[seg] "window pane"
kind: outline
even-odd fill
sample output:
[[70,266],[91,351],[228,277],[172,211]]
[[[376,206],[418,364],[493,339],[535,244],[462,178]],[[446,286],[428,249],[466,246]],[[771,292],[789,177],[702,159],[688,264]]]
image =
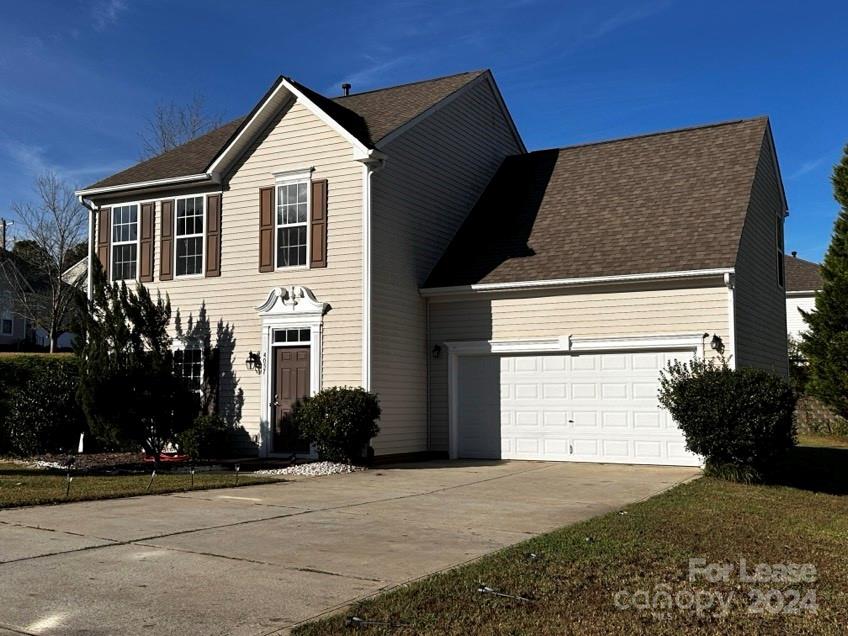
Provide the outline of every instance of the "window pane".
[[297,184],[297,202],[305,204],[307,200],[306,195],[307,192],[306,187],[306,183],[301,182]]
[[177,238],[176,273],[178,276],[183,275],[202,274],[202,237]]
[[136,263],[137,247],[135,243],[128,243],[130,244],[114,245],[112,251],[112,279],[116,281],[121,280],[133,280],[136,276]]
[[297,206],[297,222],[306,222],[307,218],[307,207],[306,203],[299,203]]
[[299,338],[300,342],[309,342],[310,340],[310,331],[307,327],[307,329],[300,329]]
[[13,329],[13,324],[11,319],[6,319],[4,318],[2,322],[2,332],[5,334],[11,334]]

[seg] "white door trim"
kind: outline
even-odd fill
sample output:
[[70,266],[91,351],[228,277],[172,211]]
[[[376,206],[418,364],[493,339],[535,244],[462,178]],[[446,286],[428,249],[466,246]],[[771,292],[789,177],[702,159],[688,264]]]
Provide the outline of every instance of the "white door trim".
[[330,308],[329,304],[318,301],[310,289],[300,286],[273,288],[264,303],[256,307],[261,319],[261,373],[263,377],[260,390],[260,456],[267,457],[271,452],[271,402],[273,375],[269,367],[274,363],[273,348],[273,333],[275,329],[310,328],[310,393],[314,394],[321,390],[321,373],[323,316]]
[[444,343],[448,351],[448,392],[449,458],[458,459],[459,439],[459,357],[467,355],[487,355],[495,353],[542,353],[549,352],[572,353],[595,352],[669,350],[694,351],[696,356],[703,358],[705,354],[704,334],[664,334],[658,335],[599,338],[563,336],[542,339],[504,340],[449,341]]

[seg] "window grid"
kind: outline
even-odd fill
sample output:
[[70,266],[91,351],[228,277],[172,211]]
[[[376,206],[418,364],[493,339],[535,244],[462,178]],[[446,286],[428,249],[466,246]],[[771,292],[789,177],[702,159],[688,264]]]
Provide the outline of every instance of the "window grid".
[[309,344],[311,340],[310,328],[295,328],[293,329],[286,329],[274,330],[273,339],[274,344]]
[[203,370],[202,350],[198,348],[189,348],[175,351],[173,358],[175,372],[184,379],[190,388],[195,391],[200,391],[202,386]]
[[200,196],[180,199],[177,200],[176,224],[176,259],[175,268],[176,276],[198,275],[203,273],[204,243],[204,197]]
[[112,281],[131,280],[136,279],[138,247],[137,243],[138,235],[138,204],[117,206],[112,209]]
[[276,228],[276,264],[277,268],[286,267],[303,266],[307,264],[308,208],[308,180],[277,185]]

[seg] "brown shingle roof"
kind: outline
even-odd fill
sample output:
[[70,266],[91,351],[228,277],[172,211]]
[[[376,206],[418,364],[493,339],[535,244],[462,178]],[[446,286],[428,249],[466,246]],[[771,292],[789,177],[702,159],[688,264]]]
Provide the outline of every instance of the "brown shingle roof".
[[425,287],[545,280],[733,267],[749,201],[754,176],[767,128],[767,118],[757,118],[507,157],[447,251],[430,276]]
[[800,291],[812,291],[822,289],[822,280],[820,268],[818,264],[794,256],[788,255],[784,257],[785,268],[786,288],[787,292]]
[[[339,97],[330,99],[293,80],[288,80],[367,147],[372,147],[387,135],[416,117],[486,71],[475,71]],[[163,154],[142,162],[90,185],[86,189],[116,186],[203,173],[239,128],[247,116],[234,120],[196,139]]]

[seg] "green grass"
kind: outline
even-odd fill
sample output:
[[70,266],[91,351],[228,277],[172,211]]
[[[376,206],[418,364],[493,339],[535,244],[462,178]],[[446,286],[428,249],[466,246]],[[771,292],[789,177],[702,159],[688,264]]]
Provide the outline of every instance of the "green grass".
[[[0,462],[0,508],[114,498],[183,491],[191,489],[191,478],[190,474],[158,473],[149,490],[150,474],[126,475],[73,475],[69,496],[66,496],[67,481],[65,475],[50,471],[28,468],[20,464]],[[197,472],[194,477],[194,490],[230,487],[236,486],[235,472]],[[273,479],[240,474],[238,481],[238,486],[273,482]]]
[[[352,616],[389,625],[359,627],[356,633],[373,634],[717,634],[845,634],[848,623],[848,494],[848,448],[799,447],[785,462],[775,485],[743,485],[705,477],[679,486],[663,494],[626,508],[626,514],[614,513],[544,535],[453,570],[427,578],[363,602],[336,616],[302,626],[294,632],[300,636],[314,636],[352,631],[345,619]],[[688,582],[688,559],[702,557],[708,562],[737,563],[813,563],[819,576],[814,584],[768,583],[760,586],[741,582],[734,576],[728,583]],[[657,590],[734,592],[726,617],[675,610],[665,616],[654,616],[649,610],[617,609],[613,599],[618,591]],[[752,588],[816,590],[817,614],[749,614],[749,592]],[[477,592],[481,583],[501,592],[527,597],[531,602],[494,597]]]

